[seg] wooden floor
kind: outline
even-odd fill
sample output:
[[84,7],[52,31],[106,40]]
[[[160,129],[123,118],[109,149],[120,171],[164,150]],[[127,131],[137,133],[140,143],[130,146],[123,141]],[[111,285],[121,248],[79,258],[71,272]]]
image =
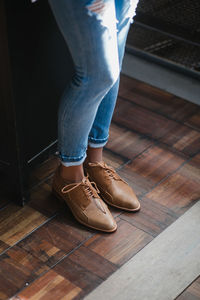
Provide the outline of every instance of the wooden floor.
[[[100,233],[86,228],[76,222],[67,207],[59,202],[51,193],[51,182],[53,173],[58,164],[57,158],[52,157],[32,174],[32,181],[38,184],[31,190],[31,201],[22,208],[8,201],[5,197],[0,199],[0,300],[9,299],[50,300],[81,299],[101,283],[189,209],[200,197],[200,107],[163,91],[123,75],[121,79],[119,95],[110,131],[110,138],[104,152],[104,160],[117,169],[119,173],[134,189],[141,202],[141,211],[136,213],[129,213],[114,209],[110,209],[118,223],[118,230],[112,234]],[[200,299],[200,277],[176,299],[181,300],[195,300]]]

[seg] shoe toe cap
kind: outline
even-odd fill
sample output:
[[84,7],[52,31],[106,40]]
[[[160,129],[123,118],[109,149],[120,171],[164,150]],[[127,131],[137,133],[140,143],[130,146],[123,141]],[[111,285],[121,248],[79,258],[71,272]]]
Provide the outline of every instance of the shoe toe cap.
[[126,200],[126,205],[127,209],[134,210],[139,210],[140,208],[140,204],[137,198],[133,196],[132,197],[128,197]]
[[115,205],[122,208],[123,209],[129,210],[136,211],[140,209],[140,203],[136,195],[132,189],[128,186],[127,186],[124,188],[119,189],[116,191],[118,192],[113,195],[114,196],[113,203],[117,204]]
[[100,211],[96,211],[96,213],[91,215],[88,217],[88,221],[89,225],[99,230],[104,231],[111,232],[116,230],[117,229],[117,225],[115,220],[109,210],[105,204],[105,213],[103,213]]

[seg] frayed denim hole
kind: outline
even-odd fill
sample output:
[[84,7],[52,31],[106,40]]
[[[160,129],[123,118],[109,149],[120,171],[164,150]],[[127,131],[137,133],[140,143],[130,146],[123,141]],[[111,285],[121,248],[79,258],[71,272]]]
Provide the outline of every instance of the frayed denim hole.
[[[92,3],[88,4],[86,7],[87,11],[89,16],[96,16],[97,20],[99,20],[101,23],[102,27],[109,30],[110,27],[114,25],[111,22],[111,18],[112,8],[110,4],[105,2],[104,0],[93,0]],[[118,21],[116,18],[116,23],[118,23]],[[118,31],[117,29],[116,27],[116,31]],[[110,37],[111,39],[111,34]]]
[[91,16],[95,15],[101,17],[105,11],[105,7],[106,5],[103,0],[93,0],[92,3],[88,4],[86,7],[88,11],[88,14]]

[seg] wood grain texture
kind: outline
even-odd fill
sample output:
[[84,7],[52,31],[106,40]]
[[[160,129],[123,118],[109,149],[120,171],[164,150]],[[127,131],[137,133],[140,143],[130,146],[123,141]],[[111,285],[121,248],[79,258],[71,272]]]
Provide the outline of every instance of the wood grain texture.
[[184,123],[194,128],[195,129],[200,131],[200,109],[199,107],[197,111],[193,116],[192,114],[191,118],[188,118],[186,122]]
[[[79,229],[77,225],[72,223],[76,223],[69,214],[68,218],[66,217],[69,212],[65,212],[63,216],[60,215],[42,226],[20,242],[0,256],[0,270],[3,270],[0,274],[0,289],[6,296],[1,299],[6,299],[16,293],[21,289],[25,287],[27,283],[30,283],[44,272],[46,272],[53,266],[65,257],[67,253],[68,253],[81,244],[92,233]],[[12,288],[8,288],[5,282],[7,279],[9,273],[9,281]]]
[[161,204],[151,200],[146,197],[143,197],[140,201],[141,205],[141,209],[140,213],[134,214],[127,213],[125,212],[120,215],[120,218],[127,221],[133,225],[147,233],[152,235],[154,238],[177,219],[179,215],[177,214],[172,210]]
[[142,83],[142,82],[136,79],[134,79],[126,75],[122,74],[120,76],[120,83],[118,95],[121,96],[123,96],[127,91],[132,90],[135,88],[139,87]]
[[175,127],[177,123],[174,121],[167,118],[163,116],[150,111],[129,101],[123,100],[119,98],[116,106],[114,116],[113,114],[113,119],[116,123],[124,126],[129,129],[156,139],[160,138],[167,133],[167,132]]
[[104,281],[98,276],[89,270],[85,268],[75,261],[69,260],[71,259],[66,258],[57,265],[55,266],[54,270],[59,274],[77,286],[81,288],[84,292],[84,294],[87,294],[101,283]]
[[4,252],[4,251],[10,247],[10,246],[2,241],[0,241],[0,253]]
[[82,246],[76,250],[55,267],[54,270],[73,283],[78,286],[83,290],[81,296],[85,295],[98,285],[115,271],[116,271],[117,267],[106,259],[96,253],[90,249]]
[[189,162],[190,165],[192,165],[198,169],[199,168],[200,170],[200,153],[196,154]]
[[200,132],[197,131],[187,126],[181,124],[177,124],[176,126],[165,135],[161,138],[161,141],[180,151],[189,156],[196,154],[200,149]]
[[111,235],[101,234],[97,234],[90,239],[85,243],[85,246],[88,247],[98,254],[105,258],[111,262],[117,265],[121,265],[131,258],[135,254],[140,250],[153,239],[150,235],[135,227],[128,223],[123,220],[118,220],[118,228],[116,232]]
[[4,209],[0,211],[0,241],[10,246],[14,245],[16,243],[30,233],[39,226],[43,224],[47,219],[44,215],[28,206],[20,207],[12,203],[13,204],[10,204]]
[[143,107],[174,120],[181,121],[187,120],[192,115],[196,113],[197,109],[199,109],[198,105],[194,104],[174,95],[162,90],[147,84],[143,82],[140,82],[134,79],[124,75],[121,78],[120,90],[119,93],[120,97],[124,98]]
[[178,300],[200,300],[200,276],[183,292],[183,293],[179,296],[175,299]]
[[[109,207],[118,224],[117,232],[111,234],[101,233],[83,226],[76,221],[66,204],[61,204],[51,192],[52,176],[58,165],[57,157],[52,157],[33,171],[31,179],[35,186],[31,190],[31,201],[23,207],[18,207],[4,198],[0,202],[0,247],[1,254],[0,259],[0,299],[6,299],[13,296],[13,300],[37,299],[47,300],[81,299],[105,280],[127,261],[157,237],[174,222],[200,198],[200,138],[198,126],[200,118],[197,106],[132,78],[122,75],[118,100],[113,120],[110,129],[110,136],[103,153],[105,161],[114,168],[134,189],[141,203],[141,212],[131,213]],[[184,293],[179,297],[186,297],[197,300],[198,282]]]
[[3,254],[0,258],[0,290],[2,295],[5,295],[0,297],[1,300],[6,299],[16,293],[39,276],[41,274],[49,269],[46,265],[29,252],[17,246],[14,246]]
[[180,212],[184,212],[200,198],[200,168],[196,167],[193,164],[187,163],[178,170],[173,174],[167,178],[145,196],[150,199],[160,203],[168,207],[174,211],[178,213]]
[[112,123],[110,129],[110,135],[108,143],[107,142],[106,148],[110,150],[115,153],[119,154],[124,157],[128,160],[132,159],[149,147],[155,142],[139,134],[126,129],[126,128],[121,127],[116,124]]
[[81,291],[81,289],[62,276],[58,274],[53,270],[51,270],[39,278],[33,283],[28,287],[20,293],[18,295],[18,299],[37,300],[46,300],[44,299],[53,300],[67,300],[74,299]]
[[120,170],[119,173],[133,188],[138,196],[139,196],[143,193],[150,191],[153,187],[171,173],[176,171],[177,168],[181,166],[181,164],[185,161],[185,157],[177,154],[173,152],[168,148],[161,144],[159,145],[154,145],[146,150],[141,154]]
[[128,161],[129,160],[125,158],[120,156],[119,153],[115,153],[110,151],[106,148],[105,150],[104,148],[103,154],[103,158],[107,164],[111,166],[116,169],[120,167],[122,165]]
[[55,264],[60,260],[92,235],[90,231],[86,228],[78,224],[67,210],[63,212],[63,215],[60,214],[41,227],[30,236],[18,243],[19,247],[20,247],[31,253],[36,257],[46,264],[47,266],[51,267]]
[[117,270],[117,269],[116,265],[115,265],[96,253],[90,249],[84,246],[81,246],[80,248],[76,250],[68,257],[71,261],[75,262],[80,265],[84,268],[96,275],[102,279],[105,279],[115,271]]

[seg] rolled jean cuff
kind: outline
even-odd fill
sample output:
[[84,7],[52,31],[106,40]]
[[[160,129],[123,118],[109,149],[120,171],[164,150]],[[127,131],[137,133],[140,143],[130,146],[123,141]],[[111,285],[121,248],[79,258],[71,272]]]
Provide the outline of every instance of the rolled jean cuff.
[[85,152],[84,156],[78,157],[69,157],[59,154],[60,162],[61,160],[62,165],[67,166],[65,167],[74,166],[81,165],[84,161],[87,155]]
[[89,137],[88,141],[88,145],[92,148],[100,148],[105,146],[108,141],[108,137],[104,139],[97,139]]

